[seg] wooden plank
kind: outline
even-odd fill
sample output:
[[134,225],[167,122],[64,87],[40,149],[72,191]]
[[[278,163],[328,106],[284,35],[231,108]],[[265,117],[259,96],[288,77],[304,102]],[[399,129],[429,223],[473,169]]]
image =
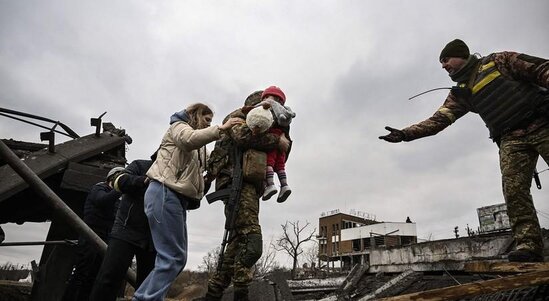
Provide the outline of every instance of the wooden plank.
[[549,270],[549,263],[530,263],[508,262],[500,262],[480,261],[475,262],[471,262],[464,265],[464,271],[472,273],[522,273],[533,272],[538,271]]
[[37,143],[27,142],[10,139],[2,139],[2,140],[10,149],[15,150],[36,151],[40,149],[47,148],[48,144]]
[[77,163],[71,161],[68,166],[63,175],[60,187],[64,189],[68,189],[88,193],[93,185],[99,182],[105,181],[106,176],[109,170],[110,169],[104,168],[100,168]]
[[[39,150],[23,160],[28,167],[42,179],[46,178],[62,171],[66,168],[69,162],[76,162],[84,160],[106,151],[114,149],[125,144],[124,138],[114,135],[109,132],[104,132],[98,138],[93,134],[59,144],[55,146],[56,153],[48,153],[47,150]],[[28,187],[22,178],[8,165],[0,166],[0,202],[5,200]]]
[[421,300],[436,300],[457,300],[466,297],[470,297],[499,292],[525,287],[536,286],[545,284],[549,284],[549,270],[544,270],[505,277],[491,280],[481,281],[443,288],[403,295],[379,299],[377,300],[388,301]]

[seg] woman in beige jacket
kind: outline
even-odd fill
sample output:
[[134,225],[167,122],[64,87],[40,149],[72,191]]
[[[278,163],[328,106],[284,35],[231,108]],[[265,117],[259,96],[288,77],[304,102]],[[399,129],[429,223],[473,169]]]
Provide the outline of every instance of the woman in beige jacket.
[[187,250],[186,209],[197,209],[204,194],[204,183],[203,176],[206,159],[206,150],[205,145],[220,138],[220,131],[229,129],[236,124],[243,122],[240,118],[232,118],[220,126],[210,126],[213,116],[212,110],[206,104],[196,103],[183,110],[172,115],[170,119],[170,126],[162,139],[156,160],[147,172],[147,176],[151,180],[145,195],[145,212],[147,216],[155,248],[157,252],[154,268],[134,294],[133,300],[163,300],[171,284],[186,264]]

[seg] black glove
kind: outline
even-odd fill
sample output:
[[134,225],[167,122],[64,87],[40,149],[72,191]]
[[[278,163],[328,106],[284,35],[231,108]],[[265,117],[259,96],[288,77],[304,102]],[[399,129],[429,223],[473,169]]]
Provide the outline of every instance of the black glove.
[[403,131],[386,126],[385,129],[389,131],[390,131],[390,133],[384,136],[379,136],[378,138],[392,143],[396,143],[401,142],[405,139],[405,135]]

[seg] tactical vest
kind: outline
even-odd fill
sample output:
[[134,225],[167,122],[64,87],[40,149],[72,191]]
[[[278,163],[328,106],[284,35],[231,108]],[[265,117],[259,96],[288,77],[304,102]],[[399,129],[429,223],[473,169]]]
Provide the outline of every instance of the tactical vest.
[[479,114],[490,131],[490,137],[495,140],[499,139],[502,134],[514,129],[533,116],[546,100],[546,97],[542,92],[540,88],[529,83],[521,82],[506,78],[500,74],[496,67],[494,62],[487,57],[482,59],[481,64],[477,71],[476,76],[468,86],[466,83],[461,83],[457,86],[464,87],[471,87],[472,96],[469,101],[471,105],[471,111]]

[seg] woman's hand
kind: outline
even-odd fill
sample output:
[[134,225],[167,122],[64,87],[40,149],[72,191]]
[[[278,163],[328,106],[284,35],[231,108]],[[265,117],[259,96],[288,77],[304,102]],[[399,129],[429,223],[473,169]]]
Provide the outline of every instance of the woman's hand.
[[231,118],[229,118],[223,125],[219,126],[219,129],[222,130],[227,130],[231,128],[236,125],[244,123],[244,120],[240,119],[242,118],[233,117]]

